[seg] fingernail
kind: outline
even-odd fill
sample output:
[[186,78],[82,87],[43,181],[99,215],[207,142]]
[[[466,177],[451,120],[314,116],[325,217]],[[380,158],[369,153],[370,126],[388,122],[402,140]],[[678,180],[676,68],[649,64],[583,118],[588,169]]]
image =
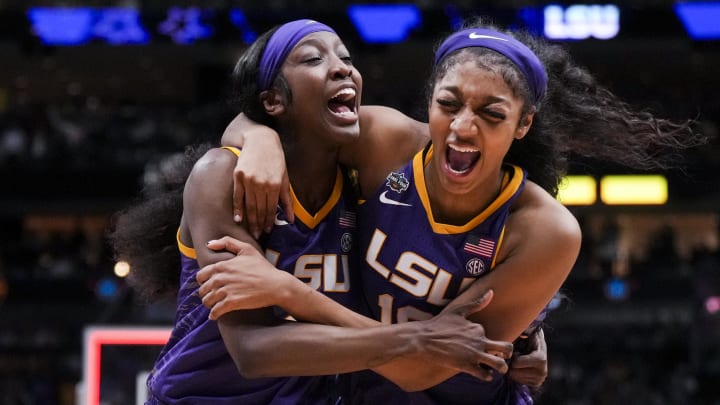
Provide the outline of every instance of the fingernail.
[[259,238],[261,234],[262,233],[258,230],[254,230],[252,233],[255,239],[259,239]]
[[207,242],[206,241],[206,245],[208,245],[212,243],[216,242],[216,240],[211,240]]
[[234,221],[237,223],[241,222],[241,216],[237,214],[234,217]]

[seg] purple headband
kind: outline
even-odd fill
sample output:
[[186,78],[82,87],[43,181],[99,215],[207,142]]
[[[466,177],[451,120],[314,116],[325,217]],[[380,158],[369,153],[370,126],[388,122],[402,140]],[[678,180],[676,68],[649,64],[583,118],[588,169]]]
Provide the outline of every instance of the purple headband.
[[544,96],[547,88],[547,75],[543,65],[538,58],[527,46],[510,36],[496,31],[485,29],[467,29],[457,32],[448,37],[439,47],[435,55],[435,65],[439,64],[445,57],[456,50],[471,47],[481,47],[491,49],[505,56],[513,62],[525,76],[528,82],[530,90],[534,97],[535,103],[539,102]]
[[300,40],[312,33],[323,31],[335,33],[333,29],[326,25],[313,20],[305,19],[290,22],[281,26],[273,33],[266,46],[260,61],[258,83],[260,91],[269,89],[277,76],[282,65],[290,52]]

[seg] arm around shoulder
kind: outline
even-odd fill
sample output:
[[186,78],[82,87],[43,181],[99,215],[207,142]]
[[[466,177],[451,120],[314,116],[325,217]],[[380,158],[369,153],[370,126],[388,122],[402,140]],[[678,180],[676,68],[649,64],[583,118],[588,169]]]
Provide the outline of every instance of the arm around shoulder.
[[364,193],[373,191],[378,183],[386,176],[388,172],[401,166],[409,160],[426,145],[430,138],[427,124],[413,119],[399,111],[388,107],[378,106],[361,106],[360,111],[360,123],[361,135],[357,141],[341,149],[340,162],[359,171],[361,186]]
[[290,222],[294,219],[283,147],[278,133],[272,128],[249,119],[245,114],[240,113],[228,125],[222,137],[222,145],[240,147],[244,151],[238,159],[233,173],[234,179],[233,219],[237,222],[245,222],[255,237],[259,237],[261,231],[269,232],[272,227],[272,223],[278,201],[282,204]]

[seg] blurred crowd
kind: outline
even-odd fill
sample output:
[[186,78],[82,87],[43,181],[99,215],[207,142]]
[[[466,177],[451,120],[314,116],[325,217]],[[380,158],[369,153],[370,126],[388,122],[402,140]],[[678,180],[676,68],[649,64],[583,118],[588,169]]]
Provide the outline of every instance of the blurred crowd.
[[105,103],[94,97],[80,97],[73,101],[55,105],[30,105],[0,112],[0,166],[4,170],[65,170],[69,171],[97,169],[102,166],[118,169],[140,167],[162,154],[176,151],[193,142],[218,138],[227,120],[227,109],[224,105],[208,104],[192,108],[182,105],[123,104]]

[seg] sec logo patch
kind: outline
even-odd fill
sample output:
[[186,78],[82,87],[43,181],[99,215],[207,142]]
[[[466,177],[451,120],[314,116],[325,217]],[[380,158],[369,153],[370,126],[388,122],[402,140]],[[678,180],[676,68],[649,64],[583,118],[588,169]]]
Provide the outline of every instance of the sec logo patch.
[[477,276],[481,274],[485,271],[485,264],[481,259],[477,258],[471,258],[466,264],[466,272],[473,276]]

